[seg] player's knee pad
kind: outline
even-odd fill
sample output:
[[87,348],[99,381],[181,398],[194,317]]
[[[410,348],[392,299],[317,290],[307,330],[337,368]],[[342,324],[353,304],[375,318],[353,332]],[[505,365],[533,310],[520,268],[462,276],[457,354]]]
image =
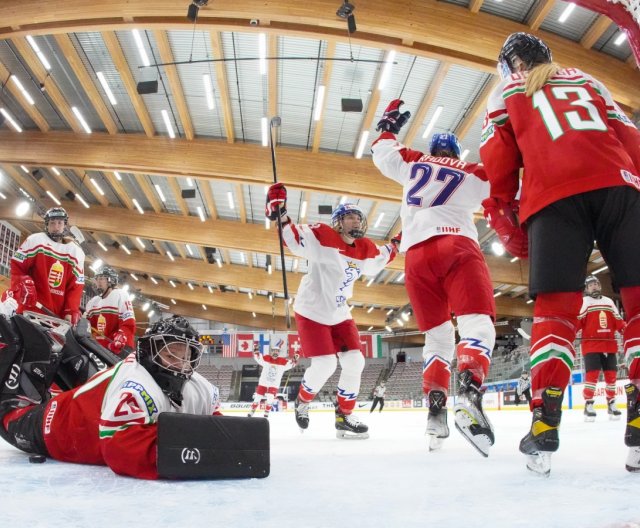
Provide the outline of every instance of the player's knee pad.
[[450,320],[425,332],[425,344],[423,348],[423,357],[427,363],[434,355],[444,359],[450,363],[453,358],[455,347],[455,329]]
[[337,366],[337,356],[332,354],[333,355],[317,356],[312,357],[310,366],[305,371],[302,382],[302,388],[310,394],[316,394],[322,387],[327,380],[334,372]]
[[338,354],[339,359],[342,370],[343,373],[347,373],[351,375],[360,375],[364,369],[365,365],[365,358],[360,350],[350,350],[352,351],[342,352]]
[[269,424],[267,420],[224,416],[206,416],[190,414],[164,412],[159,414],[158,425],[157,468],[159,477],[173,479],[259,478],[268,477],[270,470]]

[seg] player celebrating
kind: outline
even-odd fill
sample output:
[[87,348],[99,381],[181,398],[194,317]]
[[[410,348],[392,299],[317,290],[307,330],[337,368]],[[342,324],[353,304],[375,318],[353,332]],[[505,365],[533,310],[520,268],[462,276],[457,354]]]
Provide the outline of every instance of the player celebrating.
[[81,315],[79,310],[84,286],[84,251],[65,234],[68,223],[68,215],[62,207],[49,208],[44,215],[45,232],[30,235],[20,246],[12,258],[10,267],[11,281],[11,288],[19,305],[18,314],[24,310],[41,311],[35,304],[38,303],[61,318],[67,319],[75,326]]
[[[507,38],[498,60],[503,79],[490,96],[482,136],[480,152],[491,184],[491,198],[484,202],[485,214],[509,251],[516,256],[525,256],[528,252],[530,261],[529,290],[535,302],[530,355],[531,359],[533,420],[531,430],[521,441],[520,450],[526,455],[528,469],[545,474],[550,472],[550,455],[559,448],[558,430],[564,391],[569,381],[575,353],[573,345],[577,329],[586,264],[596,242],[611,271],[614,289],[619,289],[628,320],[624,338],[631,383],[627,386],[628,412],[625,440],[630,449],[627,468],[632,471],[640,471],[640,427],[638,398],[640,382],[640,246],[637,227],[640,219],[640,134],[613,100],[607,88],[594,78],[575,68],[562,68],[553,62],[549,48],[537,37],[524,33],[514,33]],[[515,198],[520,186],[519,171],[524,167],[519,208]]]
[[366,237],[367,221],[363,211],[355,204],[343,203],[332,212],[332,227],[321,223],[311,225],[293,224],[286,213],[286,188],[281,184],[274,184],[268,189],[266,214],[272,220],[277,220],[277,214],[281,215],[284,242],[294,255],[307,259],[309,263],[308,273],[301,281],[294,305],[296,323],[304,356],[311,358],[311,363],[305,372],[295,404],[295,415],[298,426],[303,430],[309,427],[309,404],[335,370],[339,359],[342,370],[338,383],[335,422],[337,438],[355,437],[368,439],[368,427],[352,414],[360,388],[361,376],[365,363],[357,327],[351,316],[347,300],[351,298],[355,281],[362,275],[376,276],[395,256],[396,249],[393,243],[379,247]]
[[298,359],[298,354],[294,355],[293,359],[289,360],[283,357],[279,357],[280,349],[276,346],[272,346],[270,354],[263,356],[259,351],[254,351],[254,359],[262,368],[261,373],[256,390],[253,397],[253,402],[248,416],[252,417],[260,403],[264,399],[266,399],[264,414],[264,418],[268,418],[270,412],[280,385],[281,380],[284,372],[292,368],[296,363]]
[[585,295],[578,319],[578,330],[582,329],[581,350],[584,359],[585,373],[585,382],[583,392],[585,403],[584,415],[587,422],[595,421],[596,414],[594,407],[594,395],[600,372],[602,369],[606,385],[605,389],[609,418],[618,420],[622,413],[616,408],[615,397],[616,391],[617,359],[618,344],[615,338],[616,331],[622,334],[626,326],[611,298],[602,295],[600,282],[595,276],[591,275],[585,281]]
[[[210,423],[211,415],[218,414],[219,402],[218,389],[196,372],[203,350],[198,334],[183,317],[175,317],[156,322],[138,342],[138,349],[117,365],[99,373],[78,388],[64,392],[48,401],[48,384],[56,370],[59,357],[49,350],[45,355],[35,349],[13,350],[10,345],[0,350],[0,354],[13,353],[15,358],[22,356],[19,367],[22,371],[19,393],[12,395],[0,392],[0,435],[11,444],[24,451],[50,457],[61,461],[109,466],[115,473],[145,479],[164,477],[200,478],[217,476],[234,450],[251,449],[256,428],[245,418],[232,418],[250,429],[240,438],[241,428],[219,426],[222,438],[207,438],[207,433],[215,436],[216,427]],[[189,448],[201,446],[196,466],[182,461],[178,470],[172,467],[169,454],[180,436],[189,436]],[[235,442],[234,447],[211,462],[203,452],[217,442]],[[6,367],[0,374],[0,384],[4,389],[14,369]],[[5,322],[2,328],[2,338],[9,338],[10,326]],[[31,397],[33,388],[38,389],[39,403]],[[177,449],[186,458],[185,449]],[[0,366],[6,365],[7,361],[0,361]]]
[[120,354],[125,346],[133,348],[136,322],[132,305],[128,298],[127,292],[118,288],[119,274],[111,267],[105,266],[94,276],[99,294],[95,296],[86,304],[86,316],[91,325],[93,337],[102,345],[116,354]]
[[[454,409],[456,427],[482,455],[487,456],[494,441],[493,428],[482,408],[481,386],[488,373],[495,337],[495,306],[490,275],[477,240],[477,233],[472,213],[479,208],[482,198],[487,196],[489,187],[483,167],[460,160],[460,146],[455,135],[450,133],[435,134],[432,138],[428,155],[409,149],[397,141],[395,136],[410,117],[410,112],[400,113],[401,100],[394,100],[388,106],[376,129],[383,131],[372,146],[373,162],[383,174],[403,186],[401,216],[403,229],[400,250],[406,251],[405,270],[406,287],[420,330],[425,333],[423,387],[429,402],[427,433],[430,437],[430,450],[438,449],[449,434],[446,403],[448,395],[452,360],[455,352],[458,360],[459,397]],[[451,321],[451,311],[456,314],[460,339],[456,348],[454,326]]]

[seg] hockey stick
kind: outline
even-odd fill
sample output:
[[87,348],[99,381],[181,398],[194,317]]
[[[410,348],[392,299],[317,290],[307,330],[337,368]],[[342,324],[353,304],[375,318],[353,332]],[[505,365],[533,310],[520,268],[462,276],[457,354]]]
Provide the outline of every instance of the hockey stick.
[[[291,320],[289,308],[289,301],[286,273],[282,228],[282,222],[280,214],[280,208],[278,205],[277,215],[277,219],[281,264],[283,280],[286,325],[287,329],[291,329]],[[281,123],[281,118],[278,116],[273,116],[270,121],[270,130],[269,137],[273,174],[273,182],[278,184],[277,170],[274,140],[273,136],[274,132],[274,128],[280,127]]]

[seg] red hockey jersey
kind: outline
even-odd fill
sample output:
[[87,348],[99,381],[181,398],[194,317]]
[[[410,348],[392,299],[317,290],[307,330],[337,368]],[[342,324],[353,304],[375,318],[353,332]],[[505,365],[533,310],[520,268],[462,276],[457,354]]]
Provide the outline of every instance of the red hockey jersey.
[[583,300],[581,311],[578,319],[579,327],[582,331],[581,350],[583,355],[590,353],[616,353],[618,349],[615,332],[621,333],[626,325],[613,302],[610,298],[602,296],[599,300],[586,295]]
[[135,327],[136,322],[132,304],[128,299],[128,295],[126,291],[117,288],[111,290],[105,298],[99,295],[95,296],[87,303],[85,316],[90,321],[93,337],[102,345],[106,347],[112,341],[115,334],[120,330],[127,336],[127,345],[133,347],[134,343]]
[[[19,247],[11,260],[10,272],[12,289],[17,286],[20,276],[27,275],[34,281],[37,292],[37,300],[44,306],[61,318],[65,316],[65,311],[79,311],[84,285],[84,263],[85,255],[81,248],[75,243],[59,243],[54,241],[45,233],[36,233],[29,236]],[[19,313],[23,312],[20,306]]]
[[162,412],[172,412],[211,415],[219,412],[219,390],[196,372],[183,386],[183,404],[178,408],[160,388],[147,370],[135,360],[135,354],[130,354],[126,359],[105,371],[97,373],[83,385],[71,391],[64,392],[52,399],[46,406],[42,428],[46,447],[51,457],[61,461],[109,466],[115,473],[139,478],[158,479],[156,454],[158,415]]
[[481,138],[480,154],[491,183],[491,195],[509,202],[513,201],[519,188],[519,168],[524,167],[520,205],[520,220],[524,222],[530,216],[550,204],[568,196],[607,187],[628,185],[640,190],[640,133],[613,100],[607,88],[594,78],[576,69],[569,68],[558,71],[532,98],[525,95],[526,73],[514,74],[500,83],[490,96]]

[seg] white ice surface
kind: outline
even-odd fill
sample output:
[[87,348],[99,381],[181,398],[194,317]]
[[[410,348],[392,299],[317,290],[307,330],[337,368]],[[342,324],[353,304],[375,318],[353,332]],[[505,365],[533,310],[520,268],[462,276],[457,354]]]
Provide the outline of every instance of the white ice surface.
[[525,469],[524,458],[518,451],[518,442],[530,425],[530,413],[523,411],[490,412],[496,433],[496,442],[488,459],[482,458],[454,429],[440,452],[428,453],[425,433],[426,411],[387,411],[369,414],[365,408],[359,416],[370,425],[370,440],[336,440],[332,412],[312,412],[310,428],[301,435],[291,412],[274,414],[270,419],[272,451],[270,477],[261,480],[192,482],[144,481],[116,476],[108,468],[76,465],[49,460],[43,464],[29,464],[28,456],[0,440],[0,528],[71,527],[238,527],[261,528],[315,527],[376,528],[433,527],[640,528],[640,474],[629,474],[624,467],[627,449],[623,442],[624,420],[609,422],[601,409],[595,423],[584,423],[580,411],[564,411],[560,449],[552,458],[552,475],[548,478],[538,477]]

